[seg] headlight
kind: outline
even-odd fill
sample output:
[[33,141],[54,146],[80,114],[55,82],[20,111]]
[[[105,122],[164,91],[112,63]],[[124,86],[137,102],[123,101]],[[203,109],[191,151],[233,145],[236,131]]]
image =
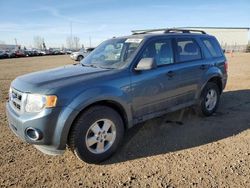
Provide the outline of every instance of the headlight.
[[54,107],[56,106],[57,98],[55,95],[48,96],[44,95],[34,94],[28,94],[26,103],[25,108],[26,112],[39,112],[43,110],[45,108],[49,108]]

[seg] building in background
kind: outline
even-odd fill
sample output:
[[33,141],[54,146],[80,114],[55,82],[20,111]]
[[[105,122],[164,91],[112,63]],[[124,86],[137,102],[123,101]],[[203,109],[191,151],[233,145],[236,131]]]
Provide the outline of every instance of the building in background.
[[185,27],[185,29],[193,29],[202,30],[206,32],[208,34],[215,36],[220,43],[223,49],[224,49],[227,51],[245,51],[247,46],[249,42],[249,32],[250,28],[238,27]]
[[0,44],[0,50],[11,50],[9,51],[13,50],[16,50],[20,48],[22,46],[18,45],[14,45],[4,44]]

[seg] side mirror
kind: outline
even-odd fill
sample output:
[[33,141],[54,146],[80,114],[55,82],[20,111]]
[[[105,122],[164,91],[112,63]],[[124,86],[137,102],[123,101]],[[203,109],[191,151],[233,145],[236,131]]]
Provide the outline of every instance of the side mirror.
[[155,61],[154,58],[142,58],[139,62],[135,68],[136,71],[148,70],[155,69],[157,66]]

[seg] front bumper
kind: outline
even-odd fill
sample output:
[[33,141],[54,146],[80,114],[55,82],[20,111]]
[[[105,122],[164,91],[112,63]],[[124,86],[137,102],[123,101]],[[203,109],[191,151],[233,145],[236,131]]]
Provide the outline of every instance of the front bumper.
[[[60,108],[46,109],[41,112],[37,114],[19,114],[15,111],[13,109],[9,103],[8,101],[6,104],[6,112],[9,124],[10,129],[22,140],[28,143],[35,145],[37,149],[41,150],[43,153],[55,155],[56,154],[61,154],[65,151],[57,148],[59,144],[55,144],[55,132],[59,116],[60,113],[62,109]],[[40,131],[42,136],[39,140],[33,140],[28,137],[26,132],[27,128],[31,128],[36,129]]]

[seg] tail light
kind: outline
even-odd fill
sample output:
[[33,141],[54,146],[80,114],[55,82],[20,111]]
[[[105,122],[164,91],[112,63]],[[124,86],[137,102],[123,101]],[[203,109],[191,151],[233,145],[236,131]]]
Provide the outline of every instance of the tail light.
[[228,63],[229,62],[225,61],[224,66],[225,71],[227,74],[228,70]]

